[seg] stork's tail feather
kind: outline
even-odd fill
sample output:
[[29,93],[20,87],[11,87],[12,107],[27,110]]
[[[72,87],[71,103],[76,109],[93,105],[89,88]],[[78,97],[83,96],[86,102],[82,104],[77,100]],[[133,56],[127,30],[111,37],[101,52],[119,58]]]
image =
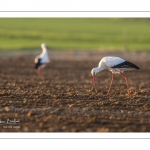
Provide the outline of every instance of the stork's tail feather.
[[139,70],[140,68],[134,64],[128,61],[124,61],[123,63],[113,66],[112,68],[127,68],[130,69],[128,68],[137,69]]
[[126,61],[128,63],[129,67],[134,68],[138,70],[140,70],[140,68],[134,64],[130,62]]
[[38,69],[39,66],[42,65],[41,60],[41,58],[38,58],[37,63],[35,63],[35,69]]
[[36,63],[34,68],[37,69],[39,68],[37,67],[41,66],[37,63]]

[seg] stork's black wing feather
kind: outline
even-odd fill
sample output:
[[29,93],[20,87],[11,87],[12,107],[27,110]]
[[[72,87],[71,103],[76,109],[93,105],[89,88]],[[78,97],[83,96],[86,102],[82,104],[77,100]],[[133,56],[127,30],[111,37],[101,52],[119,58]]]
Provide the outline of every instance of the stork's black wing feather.
[[42,65],[41,60],[41,58],[39,58],[37,63],[35,65],[35,69],[39,69],[37,68]]
[[132,63],[128,61],[124,61],[124,62],[116,65],[110,68],[130,68],[141,69],[139,67]]

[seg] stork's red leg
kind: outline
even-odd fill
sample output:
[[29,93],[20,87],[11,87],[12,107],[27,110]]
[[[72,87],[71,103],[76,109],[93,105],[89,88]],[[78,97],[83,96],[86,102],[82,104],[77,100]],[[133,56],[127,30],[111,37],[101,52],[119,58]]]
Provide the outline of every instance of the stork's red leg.
[[40,78],[43,74],[43,68],[38,68],[38,75]]
[[130,91],[128,85],[128,79],[124,74],[120,72],[121,75],[125,78],[127,86],[128,92],[129,97],[130,95]]
[[41,71],[40,69],[42,68],[38,68],[37,72],[39,77],[41,74],[40,70]]
[[43,76],[44,72],[44,68],[41,68],[41,76]]
[[114,80],[114,74],[112,72],[112,78],[108,92],[107,92],[106,96],[108,96],[113,82]]

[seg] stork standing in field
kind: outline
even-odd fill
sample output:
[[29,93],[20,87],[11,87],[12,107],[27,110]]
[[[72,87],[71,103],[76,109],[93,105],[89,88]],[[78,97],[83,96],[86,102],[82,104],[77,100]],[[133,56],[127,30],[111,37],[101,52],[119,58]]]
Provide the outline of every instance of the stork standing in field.
[[34,63],[35,61],[35,69],[37,69],[37,72],[39,76],[43,75],[43,72],[47,62],[48,64],[50,61],[47,50],[49,49],[45,43],[43,43],[41,44],[42,52],[40,55],[36,56]]
[[136,70],[140,70],[140,68],[134,64],[119,57],[109,56],[105,57],[103,57],[99,63],[98,67],[92,69],[91,72],[91,73],[93,77],[93,82],[96,90],[96,73],[97,73],[104,70],[108,70],[112,72],[112,79],[110,85],[110,86],[106,95],[107,96],[108,96],[113,82],[114,80],[114,74],[119,74],[123,76],[125,78],[127,86],[128,91],[128,95],[130,95],[130,91],[128,85],[128,80],[126,75],[122,73],[125,71]]

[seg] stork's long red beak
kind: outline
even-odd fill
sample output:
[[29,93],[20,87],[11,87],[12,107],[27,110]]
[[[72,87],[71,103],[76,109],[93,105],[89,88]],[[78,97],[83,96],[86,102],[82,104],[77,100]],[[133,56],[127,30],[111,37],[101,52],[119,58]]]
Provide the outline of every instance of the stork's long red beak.
[[94,87],[96,84],[96,77],[97,76],[93,75],[93,81]]

